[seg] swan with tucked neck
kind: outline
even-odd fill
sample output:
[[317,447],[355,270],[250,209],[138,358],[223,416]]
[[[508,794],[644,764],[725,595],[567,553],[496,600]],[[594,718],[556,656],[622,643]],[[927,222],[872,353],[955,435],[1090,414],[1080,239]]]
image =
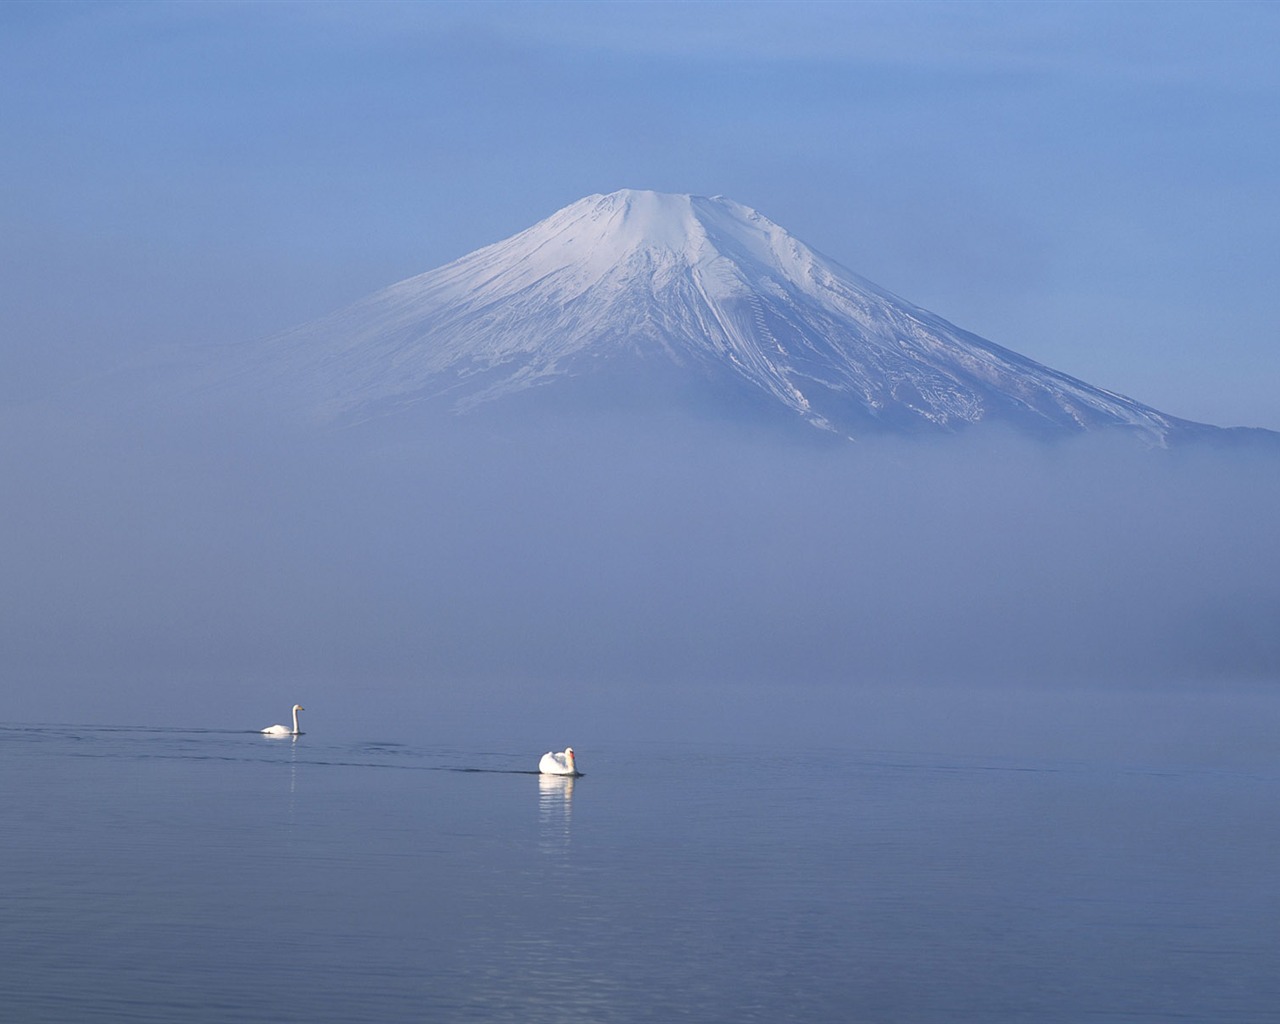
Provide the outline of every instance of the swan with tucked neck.
[[539,766],[539,770],[542,774],[575,776],[579,774],[576,769],[574,750],[569,746],[562,753],[548,752],[542,756]]
[[273,725],[261,730],[262,734],[270,736],[294,736],[301,735],[302,732],[299,727],[298,712],[306,709],[301,704],[295,704],[292,708],[292,716],[293,726],[291,731],[287,726],[279,724]]

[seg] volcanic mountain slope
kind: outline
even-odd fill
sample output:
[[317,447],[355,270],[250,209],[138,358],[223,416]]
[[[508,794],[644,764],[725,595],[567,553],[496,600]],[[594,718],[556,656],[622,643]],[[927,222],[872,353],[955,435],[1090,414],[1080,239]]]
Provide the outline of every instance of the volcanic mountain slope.
[[976,336],[889,293],[812,250],[762,215],[729,199],[627,190],[584,198],[507,240],[478,250],[450,264],[393,285],[339,312],[271,339],[240,369],[262,387],[280,388],[330,420],[361,421],[423,404],[462,413],[509,403],[516,395],[535,404],[687,403],[728,406],[854,437],[883,432],[946,432],[993,420],[1042,438],[1119,427],[1157,446],[1218,429],[1177,419],[1133,400],[1095,387]]

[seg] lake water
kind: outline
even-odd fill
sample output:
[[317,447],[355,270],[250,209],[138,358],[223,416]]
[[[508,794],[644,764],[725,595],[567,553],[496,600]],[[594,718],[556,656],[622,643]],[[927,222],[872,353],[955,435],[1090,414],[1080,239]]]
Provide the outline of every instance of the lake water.
[[470,749],[328,738],[314,711],[299,739],[270,740],[251,732],[21,725],[0,726],[0,1018],[17,1022],[159,1022],[742,1021],[885,1022],[1280,1021],[1280,772],[1263,736],[1277,723],[1275,698],[1265,698],[1236,726],[1256,744],[1241,754],[1224,711],[1211,750],[1168,746],[1133,757],[1121,747],[974,751],[935,737],[927,749],[877,749],[855,744],[786,749],[730,740],[578,747],[583,778],[550,780],[531,773],[541,749]]

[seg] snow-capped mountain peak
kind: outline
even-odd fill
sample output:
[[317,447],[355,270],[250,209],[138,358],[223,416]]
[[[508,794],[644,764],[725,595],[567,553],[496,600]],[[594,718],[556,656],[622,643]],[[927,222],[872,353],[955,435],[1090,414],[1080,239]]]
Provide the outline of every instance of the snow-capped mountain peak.
[[255,377],[287,383],[329,416],[358,420],[426,402],[465,412],[518,395],[558,402],[570,389],[607,405],[613,392],[649,391],[654,402],[720,400],[855,437],[870,432],[953,430],[991,419],[1049,437],[1099,427],[1123,427],[1158,445],[1196,426],[1072,378],[962,330],[878,287],[817,253],[763,215],[727,198],[626,190],[582,198],[526,230],[427,273],[402,281],[344,310],[280,336],[254,350]]

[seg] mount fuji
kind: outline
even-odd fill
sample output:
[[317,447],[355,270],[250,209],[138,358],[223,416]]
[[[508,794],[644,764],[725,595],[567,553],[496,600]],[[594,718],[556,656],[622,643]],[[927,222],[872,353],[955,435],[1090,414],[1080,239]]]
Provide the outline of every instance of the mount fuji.
[[1000,422],[1018,432],[1049,439],[1103,429],[1126,431],[1157,447],[1229,431],[1172,417],[1139,402],[1086,383],[974,335],[880,288],[810,248],[763,215],[727,198],[624,190],[579,200],[520,233],[374,294],[351,306],[247,349],[235,378],[325,420],[354,424],[410,409],[473,413],[489,408],[678,407],[762,418],[855,438],[882,433],[944,433]]

